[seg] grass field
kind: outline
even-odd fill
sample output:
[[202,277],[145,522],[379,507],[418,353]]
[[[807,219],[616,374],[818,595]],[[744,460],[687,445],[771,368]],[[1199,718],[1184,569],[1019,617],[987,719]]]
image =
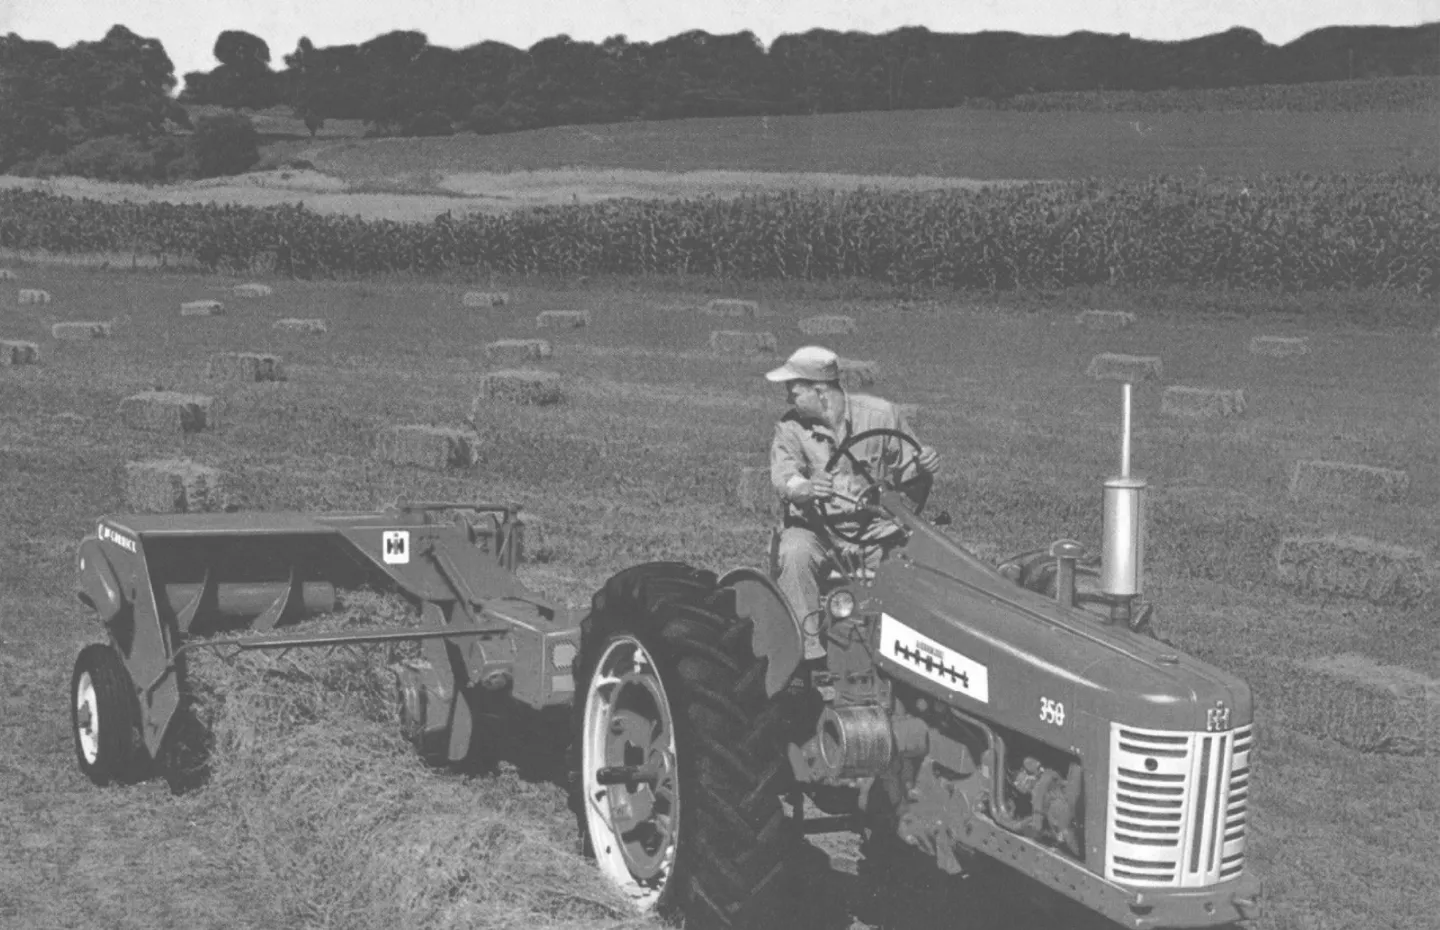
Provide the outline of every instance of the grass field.
[[[162,782],[115,790],[92,789],[74,767],[64,698],[76,649],[97,637],[71,594],[74,547],[100,514],[122,510],[125,462],[184,455],[231,472],[248,509],[372,508],[399,498],[517,500],[545,522],[544,558],[522,569],[535,588],[576,607],[612,572],[641,560],[672,557],[716,569],[763,562],[768,526],[731,497],[739,466],[760,460],[783,399],[758,376],[774,358],[717,358],[705,348],[709,330],[738,327],[682,308],[715,295],[715,282],[500,280],[513,299],[503,308],[462,308],[463,281],[397,279],[354,282],[274,282],[273,298],[234,301],[228,279],[26,265],[0,296],[0,338],[37,342],[40,362],[0,370],[0,836],[0,925],[22,927],[637,927],[574,851],[573,824],[558,786],[514,769],[471,777],[423,769],[399,741],[375,666],[348,658],[197,663],[197,683],[218,741],[209,781],[175,795]],[[1440,678],[1435,599],[1400,609],[1296,597],[1274,583],[1273,552],[1280,535],[1345,530],[1420,549],[1435,562],[1440,479],[1437,341],[1382,322],[1417,317],[1418,298],[1357,294],[1278,298],[1249,294],[1058,292],[911,305],[831,291],[773,288],[734,295],[760,298],[783,351],[802,342],[797,320],[824,311],[855,314],[860,332],[831,340],[844,355],[879,362],[884,396],[921,405],[920,433],[946,455],[933,507],[950,510],[961,538],[1016,552],[1067,534],[1098,544],[1100,481],[1115,469],[1119,388],[1083,374],[1097,352],[1162,356],[1165,380],[1137,386],[1135,468],[1151,481],[1150,596],[1160,603],[1161,631],[1192,652],[1250,676],[1259,697],[1260,748],[1251,832],[1251,865],[1265,878],[1267,913],[1255,930],[1433,927],[1440,903],[1432,846],[1440,828],[1431,759],[1359,753],[1288,725],[1284,693],[1254,670],[1275,655],[1304,659],[1353,651]],[[485,370],[485,342],[536,335],[535,314],[546,309],[590,309],[590,328],[548,332],[569,398],[554,408],[482,411],[482,465],[467,473],[427,472],[381,464],[370,453],[375,432],[392,423],[462,426]],[[815,891],[841,904],[824,926],[923,929],[965,912],[972,928],[1054,930],[959,882],[929,881],[899,904],[845,874],[848,852],[837,846],[837,867]],[[1407,469],[1412,483],[1404,501],[1369,505],[1292,504],[1284,494],[1292,461],[1341,459]],[[215,394],[225,405],[218,430],[182,438],[128,431],[114,415],[121,398],[153,387]],[[1250,406],[1241,418],[1190,422],[1160,416],[1163,384],[1243,388]],[[291,373],[283,384],[221,385],[203,379],[210,354],[223,351],[277,351]],[[58,343],[48,325],[70,319],[116,319],[113,339]],[[1107,335],[1078,328],[1073,315],[1089,307],[1136,311],[1136,327]],[[1252,335],[1308,335],[1309,355],[1275,360],[1246,352]],[[322,336],[282,335],[270,327],[277,317],[325,317],[332,328]],[[225,299],[226,316],[180,318],[181,300]],[[14,287],[47,288],[54,304],[17,307]],[[1295,311],[1257,316],[1272,299]]]

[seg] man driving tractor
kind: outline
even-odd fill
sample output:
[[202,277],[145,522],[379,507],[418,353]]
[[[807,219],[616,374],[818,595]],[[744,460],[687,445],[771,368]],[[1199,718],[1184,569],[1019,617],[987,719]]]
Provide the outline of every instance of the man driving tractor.
[[846,455],[835,455],[843,444],[864,432],[879,429],[914,435],[899,406],[876,396],[848,392],[840,382],[839,358],[833,351],[819,346],[802,346],[783,365],[765,374],[768,381],[785,384],[789,409],[776,424],[770,453],[771,482],[784,504],[784,521],[778,544],[778,586],[803,628],[806,660],[824,657],[825,651],[814,616],[820,607],[820,579],[842,558],[850,568],[871,572],[900,540],[900,529],[890,520],[867,513],[857,498],[868,485],[885,482],[902,489],[917,507],[924,503],[941,457],[932,447],[902,442],[893,435],[872,436],[855,442]]

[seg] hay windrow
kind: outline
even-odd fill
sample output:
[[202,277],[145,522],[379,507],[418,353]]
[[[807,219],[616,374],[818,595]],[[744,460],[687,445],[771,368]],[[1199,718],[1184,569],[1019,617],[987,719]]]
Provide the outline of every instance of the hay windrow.
[[467,430],[426,425],[398,425],[383,428],[376,434],[374,452],[377,459],[397,465],[412,465],[437,470],[470,468],[476,463],[475,434]]
[[1408,471],[1356,463],[1316,460],[1299,460],[1294,463],[1289,491],[1293,498],[1307,497],[1328,500],[1347,498],[1392,502],[1400,500],[1405,496],[1410,484]]
[[538,329],[571,329],[588,327],[592,321],[588,310],[548,310],[538,313],[536,320]]
[[1162,415],[1190,418],[1211,418],[1237,416],[1244,413],[1247,405],[1243,390],[1193,387],[1173,385],[1165,388],[1162,396],[1161,409]]
[[83,340],[110,337],[113,333],[113,324],[108,321],[71,321],[52,324],[51,331],[52,338],[59,340]]
[[0,367],[6,367],[15,365],[34,364],[39,361],[39,346],[35,343],[26,341],[10,340],[0,340]]
[[1301,594],[1313,596],[1331,595],[1363,599],[1377,604],[1408,605],[1418,602],[1433,588],[1435,580],[1422,551],[1357,536],[1333,534],[1284,537],[1277,548],[1275,559],[1277,580]]
[[1136,383],[1152,380],[1160,380],[1163,375],[1162,359],[1157,356],[1141,356],[1117,353],[1104,353],[1095,355],[1087,366],[1086,375],[1091,378]]
[[817,315],[801,319],[797,325],[801,333],[810,336],[835,335],[845,335],[857,333],[858,327],[854,317],[847,315]]
[[143,513],[182,513],[215,512],[226,510],[233,502],[230,477],[221,470],[186,459],[163,459],[126,463],[126,504],[132,511]]
[[1135,314],[1127,311],[1095,310],[1085,310],[1077,315],[1076,321],[1085,328],[1096,331],[1115,331],[1127,328],[1134,325],[1136,321]]
[[211,380],[250,382],[271,382],[288,380],[281,356],[265,353],[242,352],[238,353],[219,353],[212,355],[207,365],[206,377]]
[[772,332],[722,331],[711,331],[708,344],[714,353],[722,355],[751,355],[777,352],[777,340]]
[[119,410],[123,423],[133,429],[166,432],[200,432],[216,428],[217,405],[212,397],[171,391],[149,391],[123,398]]

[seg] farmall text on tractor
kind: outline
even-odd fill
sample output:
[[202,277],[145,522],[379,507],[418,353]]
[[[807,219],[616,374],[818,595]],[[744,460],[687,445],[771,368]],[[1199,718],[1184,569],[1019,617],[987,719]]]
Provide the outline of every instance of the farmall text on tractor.
[[[516,579],[519,511],[503,505],[409,504],[370,513],[254,513],[106,516],[79,547],[78,593],[109,638],[81,651],[74,670],[71,701],[78,766],[98,785],[152,772],[185,693],[186,654],[217,642],[242,650],[419,640],[421,657],[395,665],[402,729],[437,764],[467,758],[480,708],[571,708],[572,799],[585,849],[639,910],[685,918],[687,926],[761,927],[773,913],[804,835],[845,829],[921,851],[943,873],[961,873],[973,862],[1001,863],[1123,927],[1211,927],[1257,916],[1260,882],[1245,862],[1250,765],[1255,746],[1249,685],[1148,635],[1152,607],[1141,595],[1146,482],[1130,475],[1131,387],[1123,388],[1121,472],[1103,483],[1104,534],[1099,567],[1070,539],[990,567],[939,531],[901,489],[875,481],[852,502],[901,526],[905,539],[873,573],[843,568],[830,576],[815,614],[797,619],[780,596],[771,571],[739,567],[722,576],[675,562],[637,564],[606,581],[582,617],[547,602]],[[337,591],[366,587],[398,593],[413,607],[416,625],[317,632],[304,621],[334,608]],[[802,662],[802,622],[820,626],[827,658]],[[893,433],[909,457],[919,453],[913,438]],[[871,432],[842,443],[837,459]]]

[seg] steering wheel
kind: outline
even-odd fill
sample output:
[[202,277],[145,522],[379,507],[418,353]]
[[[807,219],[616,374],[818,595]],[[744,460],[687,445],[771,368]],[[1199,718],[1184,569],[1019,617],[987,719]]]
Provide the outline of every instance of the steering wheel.
[[875,428],[852,435],[842,442],[826,463],[825,470],[830,472],[842,457],[849,458],[857,474],[869,483],[856,498],[849,499],[859,507],[860,511],[844,512],[831,512],[823,501],[819,502],[818,508],[828,530],[839,539],[858,545],[863,543],[862,531],[858,530],[851,535],[836,529],[835,522],[869,510],[879,514],[875,504],[866,504],[866,499],[878,494],[879,484],[869,473],[867,468],[849,452],[856,444],[871,438],[886,436],[894,437],[914,449],[914,455],[908,459],[902,454],[901,460],[893,469],[893,474],[898,475],[902,474],[917,462],[922,450],[917,440],[902,431],[890,428]]

